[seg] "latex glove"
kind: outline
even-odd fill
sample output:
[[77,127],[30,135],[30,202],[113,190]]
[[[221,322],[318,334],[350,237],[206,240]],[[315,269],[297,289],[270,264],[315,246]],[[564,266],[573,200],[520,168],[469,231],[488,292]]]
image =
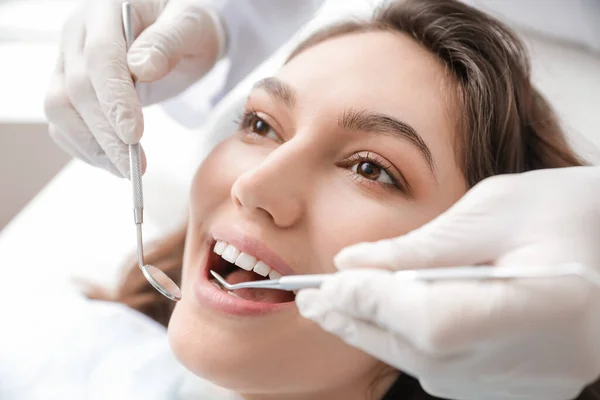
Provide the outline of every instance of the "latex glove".
[[[600,288],[575,277],[477,282],[411,283],[400,281],[391,271],[375,270],[343,271],[320,288],[301,290],[295,298],[301,314],[317,322],[322,328],[339,336],[346,342],[419,379],[425,390],[436,396],[455,399],[544,399],[571,399],[600,375]],[[487,264],[502,266],[557,265],[567,262],[578,262],[600,270],[600,168],[595,166],[535,171],[522,174],[493,177],[478,184],[446,212],[424,226],[398,238],[354,246],[341,251],[334,260],[338,268],[379,267],[402,269]]]
[[[201,0],[130,0],[136,40],[127,54],[122,24],[121,0],[90,0],[67,21],[62,31],[61,54],[45,102],[45,110],[50,123],[49,130],[51,137],[69,153],[91,164],[105,169],[119,176],[129,176],[128,144],[138,143],[143,133],[142,106],[157,102],[181,92],[208,72],[225,51],[226,41],[223,27],[215,11],[205,6]],[[138,84],[137,93],[132,81],[132,73]]]

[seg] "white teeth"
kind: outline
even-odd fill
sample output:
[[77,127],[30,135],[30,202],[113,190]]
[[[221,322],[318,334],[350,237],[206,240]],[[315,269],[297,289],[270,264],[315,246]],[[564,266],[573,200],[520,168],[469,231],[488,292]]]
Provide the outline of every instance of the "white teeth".
[[236,260],[239,255],[240,255],[240,251],[235,247],[231,245],[227,245],[227,246],[221,255],[223,259],[233,264]]
[[237,258],[235,262],[235,264],[245,270],[250,271],[254,268],[253,267],[257,264],[256,260],[257,261],[255,257],[251,256],[248,254],[242,252]]
[[277,279],[281,278],[282,275],[276,271],[275,270],[271,270],[269,273],[269,278],[272,279]]
[[213,250],[216,254],[221,255],[223,254],[223,252],[227,246],[227,243],[223,241],[217,241],[214,247],[214,250]]
[[258,261],[255,266],[254,265],[253,271],[262,276],[265,277],[268,275],[271,270],[271,269],[268,265],[261,261]]
[[267,264],[246,253],[243,253],[234,246],[224,241],[218,240],[215,245],[213,251],[231,264],[234,264],[247,271],[252,271],[264,277],[269,276],[270,279],[277,279],[281,277],[281,274],[274,270]]

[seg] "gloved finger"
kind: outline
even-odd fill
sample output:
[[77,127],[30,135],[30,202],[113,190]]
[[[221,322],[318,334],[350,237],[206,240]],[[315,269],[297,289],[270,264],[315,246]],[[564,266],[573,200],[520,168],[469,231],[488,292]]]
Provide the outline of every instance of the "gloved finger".
[[[422,326],[404,336],[401,329],[388,329],[374,323],[370,313],[364,310],[359,315],[365,319],[356,317],[356,304],[362,304],[361,299],[354,299],[350,302],[342,300],[342,308],[335,300],[344,296],[330,296],[322,290],[328,286],[329,281],[320,290],[314,289],[300,290],[295,300],[302,315],[316,322],[325,330],[339,336],[347,343],[362,350],[391,365],[420,379],[424,387],[429,393],[446,398],[502,399],[567,398],[571,397],[555,397],[560,393],[568,394],[572,388],[581,387],[581,383],[567,385],[558,382],[551,390],[541,391],[539,382],[528,387],[515,385],[513,377],[488,376],[479,366],[482,360],[478,360],[477,353],[484,341],[472,336],[475,321],[481,313],[464,317],[455,310],[444,308],[442,302],[435,301],[424,309],[438,309],[438,315],[448,315],[447,321],[453,321],[452,326],[437,325],[438,316],[426,313],[416,320],[414,314],[398,312],[388,313],[385,320],[397,322],[396,328],[400,325],[410,325],[415,323]],[[522,313],[519,320],[533,320],[530,326],[539,324],[544,319],[553,320],[554,316],[544,317],[534,309],[531,314],[522,306],[513,310],[513,315],[500,315],[508,319],[499,324],[489,324],[485,317],[480,322],[489,334],[500,329],[499,337],[491,337],[491,341],[498,343],[509,334],[519,335],[522,327],[514,325],[511,320],[515,314]],[[444,334],[463,337],[463,345],[456,347],[450,342],[449,348],[455,347],[454,351],[443,348],[444,344],[434,340],[444,340]],[[356,282],[365,282],[365,275],[353,270],[342,274],[362,278]],[[382,298],[386,303],[393,299],[393,295],[384,288]],[[551,294],[553,284],[547,281],[544,288]],[[415,340],[415,335],[425,334],[425,341]],[[354,304],[346,314],[345,302]],[[544,302],[554,307],[554,303],[540,299],[537,306]],[[431,327],[422,324],[428,320],[432,321]],[[501,369],[509,374],[513,373],[510,369]],[[387,275],[382,271],[376,271],[378,275]],[[493,311],[489,303],[484,308]],[[574,310],[562,310],[566,315]],[[424,299],[417,298],[414,303],[418,303]],[[509,388],[505,382],[512,382]],[[403,288],[397,287],[399,294]],[[408,293],[407,297],[411,297],[414,293]],[[423,314],[421,309],[415,314]],[[468,325],[463,329],[465,320]],[[468,304],[462,306],[468,310]]]
[[59,63],[59,67],[52,78],[45,98],[44,107],[46,116],[50,122],[49,133],[52,139],[67,152],[76,157],[92,165],[105,169],[121,178],[122,175],[114,166],[95,139],[89,131],[87,126],[74,108],[67,94],[64,81],[64,77],[61,71],[63,66]]
[[431,267],[461,266],[475,265],[492,260],[500,255],[500,246],[496,247],[483,243],[483,238],[489,239],[486,232],[482,232],[482,226],[476,226],[475,221],[459,221],[451,214],[442,214],[438,218],[424,226],[399,237],[370,243],[361,243],[345,248],[335,256],[334,263],[338,269],[363,268],[415,269]]
[[[175,67],[184,56],[195,57],[212,58],[214,63],[219,55],[221,43],[217,33],[218,28],[209,10],[199,2],[198,4],[190,3],[183,9],[178,5],[172,2],[167,4],[155,21],[142,32],[133,44],[128,54],[128,63],[135,78],[142,82],[154,82],[164,77]],[[198,71],[198,78],[205,71]],[[212,53],[212,57],[206,55]],[[199,69],[196,64],[195,69]]]
[[48,129],[48,133],[52,140],[67,153],[72,156],[79,159],[84,162],[92,166],[95,166],[93,162],[73,144],[66,134],[65,134],[59,129],[57,125],[53,124],[49,124]]
[[396,281],[394,272],[376,269],[344,271],[337,273],[320,287],[317,297],[306,299],[304,291],[300,291],[295,298],[299,308],[318,303],[315,307],[320,307],[324,305],[351,318],[368,322],[383,330],[392,332],[411,341],[414,346],[419,348],[424,352],[435,354],[448,350],[440,346],[433,347],[420,342],[428,338],[422,338],[431,324],[431,320],[437,316],[430,313],[439,313],[439,310],[432,310],[427,307],[437,299],[426,298],[428,293],[425,283]]
[[371,243],[361,243],[345,248],[335,256],[334,263],[338,269],[374,267],[398,269],[413,269],[431,267],[478,265],[491,262],[502,254],[508,246],[507,232],[511,232],[518,224],[506,217],[490,211],[500,207],[490,207],[490,202],[501,203],[502,198],[513,193],[507,190],[505,194],[501,189],[505,186],[498,183],[501,179],[494,179],[474,187],[453,206],[433,220],[418,228],[402,236]]
[[49,126],[49,134],[56,144],[69,154],[79,159],[92,166],[103,168],[116,176],[121,177],[121,173],[109,161],[104,154],[103,159],[107,161],[103,162],[102,158],[98,157],[93,161],[88,158],[86,154],[80,151],[76,144],[72,142],[71,137],[60,130],[57,125],[51,124]]
[[[83,38],[66,38],[65,48],[70,50],[64,53],[65,63],[64,68],[67,93],[74,107],[87,126],[89,134],[88,141],[96,141],[110,161],[120,173],[120,177],[128,177],[130,168],[128,146],[120,140],[103,111],[98,100],[82,53]],[[83,142],[84,138],[79,139]]]
[[379,270],[354,270],[341,272],[323,284],[320,289],[320,298],[329,303],[332,308],[349,316],[373,323],[385,330],[391,331],[409,340],[414,347],[427,354],[450,355],[474,348],[485,343],[499,343],[517,335],[572,323],[587,307],[592,300],[593,288],[580,278],[562,278],[472,282],[466,281],[428,283],[418,282],[408,282],[397,273]]
[[88,145],[94,142],[98,144],[110,161],[120,173],[121,178],[129,176],[129,162],[128,145],[122,142],[115,132],[102,111],[98,102],[95,97],[93,88],[85,73],[85,68],[81,62],[73,66],[73,62],[67,70],[67,91],[70,97],[74,99],[73,105],[87,127],[84,132],[88,133],[85,138],[80,134],[78,140]]
[[[135,144],[139,141],[143,133],[143,118],[141,104],[133,83],[126,60],[127,54],[123,30],[121,5],[116,2],[101,1],[94,2],[87,17],[87,28],[83,53],[84,65],[86,73],[95,93],[94,99],[98,104],[108,124],[102,124],[101,130],[109,126],[122,142],[129,144]],[[112,139],[101,144],[108,154],[115,154],[114,160],[120,171],[124,171],[123,165],[119,165],[124,146],[118,146]],[[109,151],[106,146],[116,146]],[[94,125],[92,131],[97,130]]]
[[362,320],[356,317],[336,308],[331,302],[316,289],[306,289],[300,291],[295,298],[301,315],[317,323],[322,329],[339,337],[346,343],[371,355],[396,369],[414,376],[421,376],[425,374],[430,374],[441,369],[447,369],[446,365],[452,363],[454,358],[461,358],[461,355],[444,356],[432,355],[427,354],[415,348],[402,336],[383,328],[368,321]]

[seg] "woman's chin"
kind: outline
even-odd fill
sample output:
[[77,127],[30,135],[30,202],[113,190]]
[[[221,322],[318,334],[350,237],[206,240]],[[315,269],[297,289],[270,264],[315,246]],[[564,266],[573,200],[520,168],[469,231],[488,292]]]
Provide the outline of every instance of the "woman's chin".
[[237,392],[253,392],[274,389],[273,374],[270,366],[260,362],[260,354],[261,343],[252,344],[255,340],[245,337],[242,325],[237,330],[228,324],[219,324],[212,315],[198,315],[194,306],[182,301],[176,305],[169,324],[168,336],[171,349],[178,360],[185,368],[201,378],[205,379],[218,386]]
[[[345,344],[338,338],[319,329],[314,323],[301,317],[296,313],[270,313],[265,315],[240,317],[223,313],[203,307],[184,292],[183,299],[177,303],[169,324],[168,335],[172,351],[182,365],[196,375],[218,386],[240,393],[280,394],[285,393],[303,393],[310,389],[320,391],[333,387],[340,387],[365,375],[379,363],[364,353]],[[329,377],[324,381],[323,376]]]

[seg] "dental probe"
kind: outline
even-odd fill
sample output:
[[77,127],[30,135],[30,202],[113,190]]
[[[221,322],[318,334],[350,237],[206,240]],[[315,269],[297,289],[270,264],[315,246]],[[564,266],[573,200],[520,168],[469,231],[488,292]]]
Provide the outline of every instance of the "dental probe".
[[[556,266],[534,266],[520,267],[512,266],[506,267],[486,266],[452,267],[395,271],[394,279],[401,279],[409,281],[423,281],[476,280],[510,279],[523,278],[539,278],[558,277],[572,275],[582,277],[600,288],[600,274],[588,267],[575,263],[570,263]],[[246,288],[278,289],[291,291],[306,288],[317,288],[333,276],[333,274],[293,275],[283,276],[277,279],[245,282],[234,284],[227,283],[223,277],[211,270],[212,276],[226,289],[231,291]]]
[[[158,291],[166,297],[174,301],[181,300],[181,292],[179,288],[166,274],[156,267],[144,263],[142,231],[144,201],[143,203],[142,174],[142,164],[140,143],[129,145],[130,169],[130,179],[132,184],[133,194],[134,220],[136,228],[137,242],[137,251],[138,265],[147,281]],[[126,49],[129,50],[134,38],[131,10],[130,3],[124,2],[122,6],[122,13],[124,33],[126,42]]]

